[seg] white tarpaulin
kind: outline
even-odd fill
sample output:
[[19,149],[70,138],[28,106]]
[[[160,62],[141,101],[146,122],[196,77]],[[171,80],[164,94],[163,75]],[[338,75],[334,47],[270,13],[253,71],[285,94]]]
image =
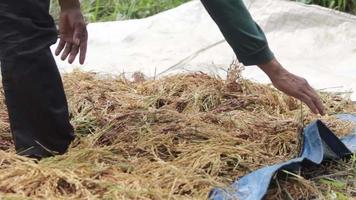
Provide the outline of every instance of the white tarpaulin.
[[[90,24],[88,28],[89,34],[89,45],[87,61],[80,69],[87,71],[93,71],[114,74],[140,71],[149,77],[157,76],[185,71],[201,71],[218,74],[224,78],[226,69],[235,57],[231,49],[223,39],[222,35],[199,1],[195,0],[176,8],[145,19]],[[271,48],[282,64],[290,71],[306,78],[312,86],[318,89],[329,88],[345,91],[356,90],[356,17],[316,6],[309,6],[285,0],[254,0],[245,1],[255,19],[265,31]],[[245,77],[261,82],[268,82],[268,78],[256,67],[247,67],[244,73]],[[79,66],[78,64],[69,65],[57,59],[57,62],[61,70],[67,72]],[[355,92],[351,97],[356,100]]]

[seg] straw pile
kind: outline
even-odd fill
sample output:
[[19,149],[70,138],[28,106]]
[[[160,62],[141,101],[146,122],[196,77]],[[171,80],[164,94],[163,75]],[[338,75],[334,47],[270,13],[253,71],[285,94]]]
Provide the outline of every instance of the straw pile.
[[[135,74],[133,82],[121,77],[105,77],[90,73],[74,72],[63,76],[71,113],[71,120],[78,136],[66,155],[45,159],[37,163],[32,160],[15,155],[11,143],[5,106],[1,103],[0,124],[0,195],[5,199],[197,199],[206,199],[209,192],[213,187],[229,185],[237,178],[264,166],[284,161],[297,156],[300,147],[299,132],[302,122],[306,124],[317,118],[305,107],[301,110],[300,102],[284,95],[267,85],[256,84],[241,78],[239,66],[233,65],[226,80],[200,73],[174,75],[157,80],[145,80],[139,73]],[[334,196],[352,198],[356,191],[355,174],[356,157],[350,160],[325,165],[320,169],[312,169],[304,174],[307,180],[296,174],[291,174],[286,178],[276,178],[267,199],[285,199],[289,197],[295,199],[320,199]],[[321,94],[330,114],[342,112],[356,112],[355,106],[348,100],[329,94]],[[345,135],[353,128],[354,124],[339,121],[330,115],[322,119],[340,136]]]

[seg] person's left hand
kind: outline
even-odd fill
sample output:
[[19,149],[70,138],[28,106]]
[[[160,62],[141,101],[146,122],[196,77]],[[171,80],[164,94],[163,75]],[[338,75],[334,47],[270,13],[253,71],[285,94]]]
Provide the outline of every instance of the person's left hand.
[[62,9],[60,16],[59,28],[60,36],[60,41],[55,52],[56,57],[62,53],[61,58],[64,62],[68,57],[68,62],[72,65],[79,52],[79,60],[80,64],[84,64],[86,56],[88,35],[84,18],[79,8],[72,8],[68,9]]

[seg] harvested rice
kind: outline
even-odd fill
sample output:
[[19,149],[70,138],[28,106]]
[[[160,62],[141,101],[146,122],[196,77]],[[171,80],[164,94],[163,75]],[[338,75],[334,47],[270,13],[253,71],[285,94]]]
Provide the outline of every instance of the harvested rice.
[[[162,78],[158,80],[147,80],[138,73],[132,82],[122,77],[113,77],[75,71],[64,76],[64,82],[69,103],[72,123],[75,127],[78,136],[67,154],[42,160],[38,163],[32,160],[16,155],[12,146],[5,104],[1,102],[0,125],[0,196],[4,199],[198,199],[206,199],[209,192],[213,187],[229,185],[237,178],[262,167],[287,160],[298,155],[300,146],[300,130],[303,125],[317,119],[304,105],[301,110],[300,102],[279,92],[268,85],[257,84],[241,78],[239,65],[232,65],[227,80],[201,73],[181,74]],[[334,197],[347,199],[356,198],[356,155],[352,159],[324,164],[321,168],[309,169],[305,172],[275,178],[266,199],[330,199]],[[339,121],[332,115],[343,112],[356,113],[356,107],[348,99],[321,92],[322,99],[327,107],[328,116],[321,118],[339,137],[348,134],[355,124]]]

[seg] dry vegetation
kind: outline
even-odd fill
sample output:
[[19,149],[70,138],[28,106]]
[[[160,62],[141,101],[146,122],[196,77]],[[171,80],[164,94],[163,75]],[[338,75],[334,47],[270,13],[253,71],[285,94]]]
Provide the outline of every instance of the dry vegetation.
[[[71,119],[78,137],[66,155],[45,159],[37,163],[32,160],[14,155],[10,141],[7,115],[2,102],[0,115],[1,147],[4,151],[0,151],[0,195],[5,199],[84,199],[206,199],[209,192],[213,187],[229,185],[237,178],[264,166],[284,161],[297,155],[300,143],[298,129],[301,124],[301,115],[300,102],[284,95],[267,85],[261,85],[242,79],[239,75],[239,68],[233,65],[227,81],[201,73],[175,75],[157,80],[143,80],[139,78],[133,81],[118,77],[105,77],[90,73],[75,72],[65,75],[64,81],[71,111]],[[297,175],[291,175],[287,178],[276,178],[269,192],[268,199],[330,199],[334,196],[346,199],[355,197],[356,157],[349,160],[327,163],[318,169],[310,169],[302,174],[305,179]],[[356,112],[355,106],[347,100],[328,94],[321,95],[328,108],[328,113]],[[327,116],[322,119],[340,136],[347,134],[353,128],[353,124],[339,121],[332,116]],[[317,118],[303,107],[304,124]]]

